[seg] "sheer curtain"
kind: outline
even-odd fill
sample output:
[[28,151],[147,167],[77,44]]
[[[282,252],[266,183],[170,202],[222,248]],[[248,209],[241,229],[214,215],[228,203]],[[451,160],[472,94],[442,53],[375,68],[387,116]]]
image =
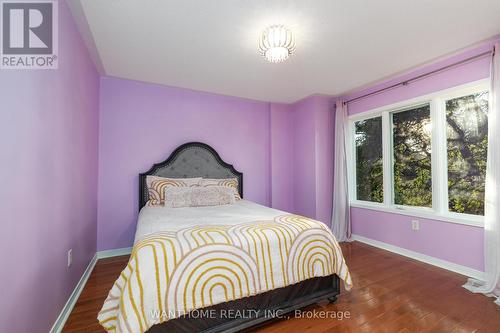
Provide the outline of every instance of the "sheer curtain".
[[335,138],[334,161],[333,203],[332,216],[332,231],[339,242],[348,241],[351,236],[351,232],[350,215],[348,197],[348,184],[347,167],[345,141],[345,136],[347,125],[347,104],[342,101],[337,101],[336,105],[335,122]]
[[500,87],[500,43],[495,43],[495,51],[491,66],[490,108],[488,116],[488,148],[486,178],[485,191],[485,223],[484,230],[485,234],[484,239],[485,245],[484,249],[485,261],[485,281],[470,279],[463,287],[475,293],[483,293],[489,296],[497,297],[495,303],[500,305],[500,192]]

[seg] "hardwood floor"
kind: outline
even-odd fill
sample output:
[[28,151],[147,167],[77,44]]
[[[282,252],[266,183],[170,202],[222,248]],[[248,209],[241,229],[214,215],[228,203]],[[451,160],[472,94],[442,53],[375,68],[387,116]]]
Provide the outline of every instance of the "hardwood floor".
[[[328,311],[330,318],[333,312],[343,311],[346,317],[348,312],[351,318],[342,320],[327,318],[321,319],[295,318],[273,322],[251,331],[255,333],[330,332],[500,332],[500,307],[495,305],[491,298],[471,293],[460,287],[467,279],[463,276],[401,256],[357,242],[341,245],[354,282],[354,288],[348,292],[343,289],[336,304],[312,306],[304,310]],[[63,331],[67,333],[104,332],[95,319],[113,283],[128,261],[128,255],[107,259],[99,260],[89,280],[69,318]]]

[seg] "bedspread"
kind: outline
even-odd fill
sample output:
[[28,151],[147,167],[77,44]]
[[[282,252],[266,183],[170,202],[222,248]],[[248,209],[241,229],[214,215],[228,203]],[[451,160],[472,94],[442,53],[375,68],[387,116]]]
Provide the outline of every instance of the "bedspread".
[[199,309],[220,303],[254,295],[300,282],[310,278],[337,274],[344,282],[347,289],[353,284],[337,241],[327,226],[320,222],[305,217],[282,213],[260,220],[218,224],[204,223],[182,227],[167,225],[136,238],[129,262],[113,286],[98,316],[99,323],[109,332],[144,332],[154,325],[183,315],[195,309]]

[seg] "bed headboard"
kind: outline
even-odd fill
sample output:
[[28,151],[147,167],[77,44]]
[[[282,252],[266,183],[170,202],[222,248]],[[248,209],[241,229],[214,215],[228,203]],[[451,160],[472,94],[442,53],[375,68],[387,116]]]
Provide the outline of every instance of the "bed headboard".
[[217,152],[213,148],[206,144],[198,142],[191,142],[182,145],[175,149],[165,161],[155,164],[146,172],[139,174],[139,210],[148,202],[148,192],[146,182],[146,176],[151,175],[172,178],[188,178],[197,177],[221,179],[224,178],[237,178],[239,187],[238,192],[243,199],[243,174],[235,169],[233,166],[223,161]]

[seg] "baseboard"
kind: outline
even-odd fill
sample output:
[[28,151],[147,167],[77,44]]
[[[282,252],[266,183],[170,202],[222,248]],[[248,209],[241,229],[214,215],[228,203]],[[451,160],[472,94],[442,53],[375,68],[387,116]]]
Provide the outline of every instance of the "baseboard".
[[50,331],[50,333],[60,333],[62,330],[66,322],[82,291],[97,261],[97,255],[94,255],[84,272],[82,276],[74,289],[55,322]]
[[108,250],[98,251],[96,254],[98,259],[108,258],[117,256],[128,255],[131,253],[132,249],[132,247],[128,247],[124,248],[121,248]]
[[82,276],[79,281],[59,315],[51,329],[49,333],[60,333],[62,330],[82,291],[86,284],[88,279],[96,264],[97,260],[105,258],[130,254],[132,249],[131,246],[127,248],[123,248],[101,251],[96,252],[96,253],[88,265]]
[[408,257],[425,263],[458,273],[463,275],[481,280],[484,279],[484,272],[479,271],[468,267],[419,253],[393,245],[379,241],[371,239],[358,235],[353,234],[352,239],[375,247]]

